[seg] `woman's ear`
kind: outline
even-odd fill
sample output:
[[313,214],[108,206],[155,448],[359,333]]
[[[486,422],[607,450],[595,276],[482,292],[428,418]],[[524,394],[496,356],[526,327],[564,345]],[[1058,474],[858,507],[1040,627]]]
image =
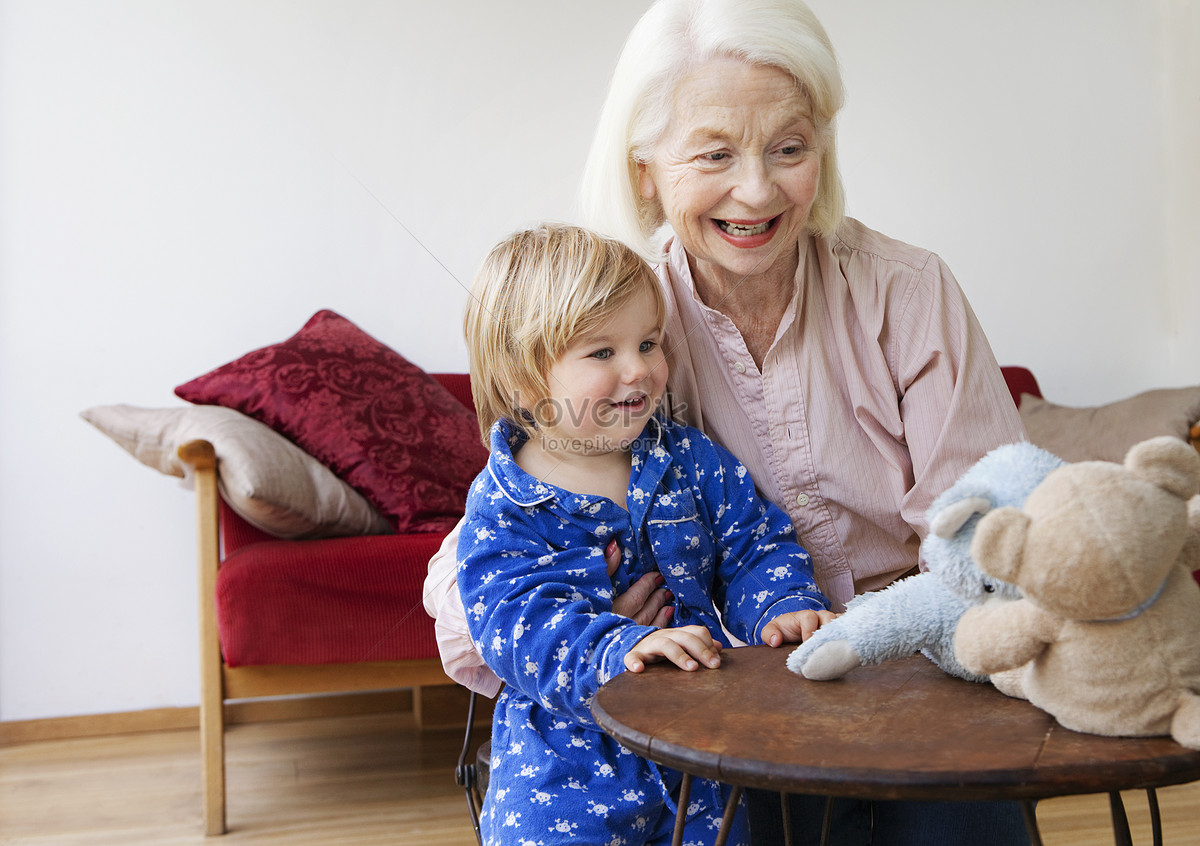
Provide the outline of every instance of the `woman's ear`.
[[652,177],[649,172],[645,162],[637,161],[636,165],[638,169],[638,182],[639,192],[642,198],[647,201],[653,200],[656,196],[657,190]]

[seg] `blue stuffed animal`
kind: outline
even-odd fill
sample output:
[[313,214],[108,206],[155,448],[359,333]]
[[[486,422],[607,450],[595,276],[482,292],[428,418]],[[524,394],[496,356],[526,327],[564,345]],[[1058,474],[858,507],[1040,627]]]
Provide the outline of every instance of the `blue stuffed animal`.
[[[927,512],[931,532],[922,543],[921,554],[928,570],[895,582],[883,590],[858,596],[848,604],[845,613],[823,627],[788,656],[787,668],[812,680],[837,679],[855,667],[878,664],[920,651],[948,674],[982,683],[990,678],[970,672],[955,659],[953,643],[957,623],[967,608],[990,599],[1018,599],[1021,593],[1012,585],[984,575],[970,554],[970,544],[981,515],[1001,506],[1020,506],[1044,477],[1065,462],[1028,442],[1000,446],[983,457],[933,502]],[[998,678],[991,679],[1003,690],[1008,686]]]

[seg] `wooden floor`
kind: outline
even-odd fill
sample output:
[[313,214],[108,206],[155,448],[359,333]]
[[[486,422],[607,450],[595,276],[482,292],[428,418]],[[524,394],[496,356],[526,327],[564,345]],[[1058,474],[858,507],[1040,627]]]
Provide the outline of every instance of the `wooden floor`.
[[[338,846],[342,844],[442,844],[469,846],[475,843],[462,793],[454,783],[453,771],[463,737],[459,730],[416,731],[410,714],[343,717],[234,726],[228,735],[229,835],[209,840],[201,835],[198,733],[190,730],[32,743],[0,749],[0,843],[91,846],[287,844],[291,846]],[[1040,802],[1038,814],[1045,846],[1110,846],[1113,842],[1106,796],[1084,796]],[[1200,783],[1160,790],[1166,844],[1200,844]],[[1136,844],[1151,843],[1144,793],[1126,794]]]

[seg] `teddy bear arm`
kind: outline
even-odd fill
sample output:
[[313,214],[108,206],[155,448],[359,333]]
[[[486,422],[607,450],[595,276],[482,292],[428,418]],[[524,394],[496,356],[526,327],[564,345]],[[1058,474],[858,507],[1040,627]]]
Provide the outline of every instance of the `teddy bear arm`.
[[992,602],[969,608],[959,622],[954,638],[954,652],[958,661],[971,672],[989,675],[1022,666],[1038,656],[1054,639],[1061,625],[1026,600]]

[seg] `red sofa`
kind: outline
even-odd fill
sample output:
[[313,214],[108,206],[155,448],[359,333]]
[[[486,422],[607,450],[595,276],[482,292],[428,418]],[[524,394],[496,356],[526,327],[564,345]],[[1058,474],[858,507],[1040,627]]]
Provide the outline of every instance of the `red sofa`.
[[[420,532],[307,540],[280,540],[252,526],[227,505],[218,493],[216,454],[210,442],[198,440],[180,446],[179,458],[192,468],[197,500],[201,655],[201,735],[204,775],[203,813],[206,835],[225,833],[224,703],[237,699],[337,692],[412,688],[418,724],[422,722],[421,687],[454,685],[441,668],[432,623],[421,603],[427,564],[444,538],[444,532]],[[433,374],[459,401],[473,410],[468,376],[464,374]]]
[[[422,605],[422,590],[428,562],[445,536],[438,532],[423,532],[297,541],[279,540],[243,521],[222,499],[220,515],[222,554],[216,585],[216,609],[219,638],[227,667],[272,664],[305,665],[438,659],[432,624]],[[469,378],[466,374],[432,374],[463,404],[473,410]]]

